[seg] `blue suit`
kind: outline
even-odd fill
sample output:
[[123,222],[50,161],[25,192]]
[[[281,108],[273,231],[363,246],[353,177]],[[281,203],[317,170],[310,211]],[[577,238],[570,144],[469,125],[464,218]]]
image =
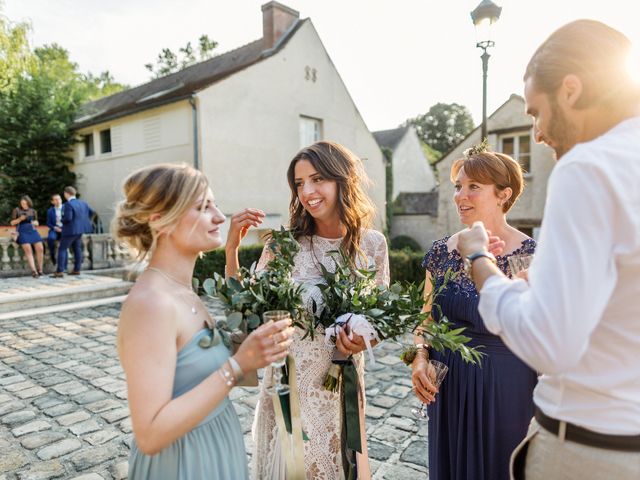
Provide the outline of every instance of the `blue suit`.
[[51,206],[47,211],[46,225],[49,229],[47,240],[48,249],[51,259],[54,264],[56,263],[55,252],[55,241],[60,240],[61,238],[61,232],[56,232],[54,227],[58,226],[56,223],[56,216],[55,207]]
[[91,218],[95,213],[86,202],[75,198],[72,198],[62,206],[62,228],[61,239],[58,254],[57,272],[64,272],[67,263],[68,255],[68,248],[72,246],[74,254],[74,271],[80,272],[82,263],[82,243],[81,239],[83,234],[92,232],[92,227]]

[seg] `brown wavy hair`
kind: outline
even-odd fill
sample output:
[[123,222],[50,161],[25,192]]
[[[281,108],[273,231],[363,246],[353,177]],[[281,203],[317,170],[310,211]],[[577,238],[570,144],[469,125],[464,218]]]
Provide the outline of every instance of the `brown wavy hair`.
[[346,228],[346,233],[342,242],[342,247],[351,260],[355,262],[357,256],[363,256],[360,245],[363,229],[370,227],[375,213],[375,208],[365,191],[365,187],[370,183],[360,159],[344,146],[331,141],[320,141],[300,150],[291,161],[286,174],[291,191],[291,199],[289,208],[290,216],[289,226],[295,238],[302,236],[313,236],[316,232],[316,225],[314,219],[304,208],[298,197],[297,189],[295,183],[295,166],[299,160],[308,160],[320,175],[326,179],[337,183],[337,205],[340,221]]

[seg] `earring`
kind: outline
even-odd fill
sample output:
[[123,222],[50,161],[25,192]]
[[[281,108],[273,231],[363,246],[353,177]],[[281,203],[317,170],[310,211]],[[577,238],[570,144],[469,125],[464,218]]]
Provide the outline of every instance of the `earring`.
[[498,202],[497,205],[498,207],[502,207],[502,203],[500,202]]

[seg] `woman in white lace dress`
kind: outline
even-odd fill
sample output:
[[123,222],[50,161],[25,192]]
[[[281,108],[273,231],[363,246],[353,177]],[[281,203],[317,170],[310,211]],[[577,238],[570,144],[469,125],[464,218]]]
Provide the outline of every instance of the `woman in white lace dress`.
[[[332,257],[327,252],[343,248],[357,265],[363,267],[374,265],[377,271],[376,282],[387,285],[389,281],[388,251],[385,236],[369,227],[375,211],[362,186],[367,180],[361,161],[343,146],[330,142],[318,142],[300,151],[291,162],[287,174],[291,195],[289,224],[302,248],[296,257],[293,273],[294,280],[311,287],[322,281],[321,264],[331,271],[335,269]],[[297,329],[289,352],[295,358],[303,430],[310,439],[304,442],[304,455],[306,478],[331,480],[344,478],[341,445],[341,407],[339,394],[325,390],[323,383],[330,366],[334,347],[325,345],[322,327],[318,327],[318,333],[313,341],[308,337],[303,340],[304,331]],[[285,479],[285,465],[279,441],[273,404],[263,381],[254,424],[254,436],[255,448],[252,467],[253,477],[261,480]],[[261,212],[251,208],[233,217],[227,245],[227,273],[232,276],[237,270],[237,247],[248,226],[261,222]],[[335,345],[344,353],[353,353],[364,400],[364,362],[361,352],[366,348],[363,339],[355,334],[351,341],[342,331]],[[361,438],[363,455],[357,454],[357,479],[370,479],[366,439]],[[266,247],[257,268],[262,268],[270,261],[270,250]],[[318,302],[319,290],[310,288],[306,291]],[[360,405],[360,423],[364,432],[364,404]],[[271,379],[271,368],[265,372],[265,379]]]

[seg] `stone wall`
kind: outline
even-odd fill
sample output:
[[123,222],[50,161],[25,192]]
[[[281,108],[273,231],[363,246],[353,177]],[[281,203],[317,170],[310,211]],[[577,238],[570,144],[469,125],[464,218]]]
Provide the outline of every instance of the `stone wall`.
[[[109,234],[90,234],[82,236],[83,248],[83,270],[91,270],[121,267],[125,265],[127,258],[125,253]],[[31,273],[27,263],[22,248],[9,238],[0,238],[0,278],[27,275]],[[48,252],[45,251],[45,258],[44,268],[45,272],[52,272],[55,268],[49,258]],[[67,271],[71,271],[73,264],[73,252],[70,248]],[[45,250],[47,246],[44,241]]]

